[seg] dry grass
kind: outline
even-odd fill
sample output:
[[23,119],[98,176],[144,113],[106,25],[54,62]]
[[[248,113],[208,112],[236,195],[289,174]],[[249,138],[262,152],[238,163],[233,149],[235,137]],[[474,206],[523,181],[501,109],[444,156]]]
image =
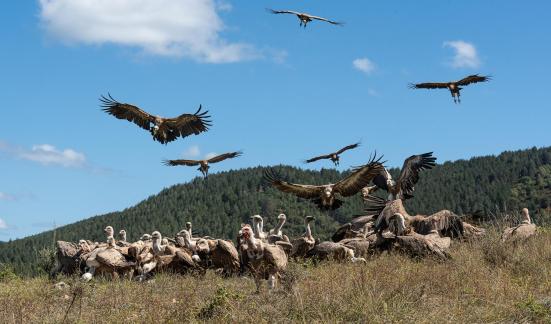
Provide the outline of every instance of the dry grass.
[[277,292],[256,294],[254,283],[250,278],[236,278],[224,279],[211,272],[202,277],[162,275],[150,283],[97,281],[84,285],[74,278],[62,279],[71,286],[63,290],[55,289],[53,283],[44,278],[21,280],[10,279],[0,284],[0,323],[36,322],[59,323],[65,319],[67,323],[84,322],[256,322],[408,322],[551,322],[551,233],[543,232],[524,244],[501,244],[496,233],[480,241],[455,244],[451,252],[453,259],[444,263],[431,260],[416,261],[397,254],[379,256],[362,265],[326,263],[318,266],[291,264],[286,281]]

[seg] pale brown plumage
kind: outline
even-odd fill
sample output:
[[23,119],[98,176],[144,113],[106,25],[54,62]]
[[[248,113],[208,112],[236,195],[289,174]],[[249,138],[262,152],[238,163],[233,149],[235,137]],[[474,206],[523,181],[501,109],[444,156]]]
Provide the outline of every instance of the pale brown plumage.
[[331,154],[322,155],[306,160],[305,163],[310,163],[323,159],[329,159],[336,165],[334,166],[338,166],[340,161],[340,154],[341,154],[346,151],[349,150],[356,148],[361,144],[359,142],[354,144],[346,146],[342,148],[336,152],[330,153]]
[[320,185],[310,185],[296,184],[284,181],[280,179],[271,171],[266,170],[265,179],[273,186],[280,191],[293,194],[298,197],[310,200],[316,204],[321,209],[329,209],[333,210],[339,208],[344,202],[336,198],[337,194],[345,197],[352,196],[359,192],[364,187],[377,175],[382,171],[384,165],[374,156],[369,163],[363,166],[354,169],[350,175],[334,184]]
[[372,230],[375,221],[377,217],[376,215],[366,215],[364,216],[360,216],[353,219],[348,223],[341,226],[334,234],[331,238],[333,242],[338,242],[344,239],[355,238],[359,237],[364,239],[368,233]]
[[459,86],[466,86],[473,83],[484,82],[491,80],[491,76],[482,76],[475,74],[476,75],[471,75],[457,81],[445,82],[433,82],[414,84],[410,84],[410,88],[415,89],[449,89],[453,98],[455,103],[460,103],[460,90],[463,89]]
[[310,14],[293,11],[287,10],[278,10],[268,9],[268,11],[274,14],[292,14],[297,16],[300,21],[300,26],[306,28],[306,25],[313,20],[317,20],[327,22],[331,24],[336,25],[342,26],[344,24],[341,22],[333,21],[325,18],[311,15]]
[[292,249],[289,257],[296,258],[302,258],[314,247],[316,242],[314,238],[310,227],[310,223],[316,219],[312,216],[305,216],[305,227],[306,231],[301,237],[297,238],[292,241]]
[[527,208],[522,208],[522,223],[516,226],[507,228],[504,231],[502,235],[502,241],[507,242],[505,241],[510,241],[517,242],[525,240],[535,235],[537,230],[536,225],[532,223],[531,219],[529,215],[529,212]]
[[207,116],[208,111],[201,112],[202,106],[193,114],[183,114],[174,118],[164,118],[150,114],[133,105],[119,102],[113,99],[109,93],[107,97],[101,95],[100,100],[102,103],[103,111],[119,119],[124,119],[132,122],[142,128],[151,132],[154,140],[164,144],[173,141],[179,137],[183,138],[193,134],[197,135],[208,130],[211,125],[208,114]]
[[229,241],[218,239],[199,239],[196,243],[196,251],[201,260],[201,262],[205,268],[222,269],[222,273],[227,276],[239,273],[239,256],[237,250],[231,241]]
[[198,169],[203,175],[206,179],[208,176],[208,171],[210,167],[209,164],[220,162],[224,160],[233,158],[241,156],[243,152],[239,151],[237,152],[233,152],[221,154],[216,156],[209,159],[199,160],[180,159],[174,160],[166,160],[162,162],[167,166],[195,166],[199,165]]

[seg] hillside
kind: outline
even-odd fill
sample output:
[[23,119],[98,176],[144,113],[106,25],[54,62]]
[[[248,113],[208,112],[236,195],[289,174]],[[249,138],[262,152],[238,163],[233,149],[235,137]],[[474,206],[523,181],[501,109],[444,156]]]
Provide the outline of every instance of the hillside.
[[[362,212],[362,202],[359,196],[346,199],[346,204],[334,213],[321,213],[310,204],[287,194],[283,194],[267,186],[262,179],[264,167],[256,167],[210,175],[206,181],[198,177],[189,183],[172,186],[130,208],[121,211],[93,217],[57,229],[55,233],[49,231],[0,245],[0,263],[12,264],[17,272],[27,274],[38,273],[36,262],[38,253],[42,248],[52,246],[54,239],[73,241],[83,238],[98,240],[103,238],[103,228],[110,224],[117,230],[123,228],[127,231],[129,240],[135,240],[142,234],[157,230],[166,235],[172,235],[184,227],[185,222],[193,221],[195,233],[233,239],[241,223],[247,222],[252,214],[264,215],[267,229],[271,228],[278,213],[283,210],[288,216],[288,224],[284,227],[291,237],[303,233],[302,219],[306,215],[316,215],[315,236],[327,239],[339,224]],[[551,203],[551,148],[534,149],[503,153],[498,156],[489,156],[444,163],[423,174],[416,190],[416,197],[407,204],[410,212],[428,214],[441,209],[449,209],[461,214],[480,210],[489,215],[526,206],[532,211],[534,220],[542,224],[548,221]],[[302,183],[326,183],[335,181],[344,175],[328,168],[317,171],[304,170],[286,166],[277,166],[277,170],[287,180]],[[395,175],[399,170],[391,170]]]

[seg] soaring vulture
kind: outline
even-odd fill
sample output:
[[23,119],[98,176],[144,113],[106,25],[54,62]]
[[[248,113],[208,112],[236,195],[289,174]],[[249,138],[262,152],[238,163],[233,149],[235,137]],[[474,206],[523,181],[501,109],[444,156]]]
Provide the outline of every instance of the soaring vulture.
[[214,163],[220,162],[224,160],[234,158],[242,155],[242,152],[233,152],[229,153],[225,153],[208,159],[202,160],[189,160],[185,159],[173,160],[166,160],[162,162],[168,166],[177,166],[181,165],[186,166],[195,166],[199,165],[198,169],[203,174],[204,178],[208,178],[208,171],[210,167],[209,164]]
[[322,210],[334,210],[339,208],[344,202],[336,198],[337,193],[344,197],[353,196],[369,183],[373,178],[382,172],[384,168],[381,162],[374,157],[368,164],[354,169],[352,173],[347,177],[334,184],[320,185],[310,185],[296,184],[284,181],[276,177],[272,171],[265,171],[265,179],[280,191],[293,194],[298,197],[311,200]]
[[164,118],[150,114],[133,105],[119,102],[113,99],[109,93],[107,97],[101,95],[100,100],[102,103],[103,111],[120,119],[125,119],[136,124],[140,127],[151,132],[154,140],[164,144],[173,141],[179,137],[183,138],[193,134],[197,135],[208,130],[211,125],[208,114],[207,116],[208,111],[201,112],[202,106],[200,105],[198,110],[193,114],[183,114],[175,118]]
[[348,150],[356,148],[360,145],[360,143],[356,143],[342,148],[336,152],[324,155],[322,155],[306,160],[305,163],[309,163],[323,159],[330,159],[337,167],[339,164],[339,155]]
[[300,26],[306,28],[307,24],[311,21],[313,20],[317,20],[327,22],[334,25],[338,25],[342,26],[343,24],[344,23],[334,21],[321,17],[311,15],[306,13],[302,13],[288,10],[278,10],[268,9],[271,13],[276,14],[292,14],[297,16],[300,21]]
[[386,190],[389,194],[388,200],[401,199],[405,200],[413,197],[414,186],[419,180],[419,174],[421,170],[432,169],[435,165],[436,157],[432,157],[432,152],[411,156],[405,160],[399,177],[396,182],[393,180],[389,172],[384,167],[381,173],[376,176],[373,180],[374,185],[363,189],[362,193],[365,197],[380,188]]
[[460,103],[460,90],[462,90],[461,86],[466,86],[472,83],[485,82],[491,80],[491,76],[482,76],[475,74],[476,75],[471,75],[457,81],[443,82],[434,82],[414,84],[410,84],[410,88],[415,89],[444,89],[446,88],[450,90],[452,96],[455,103]]

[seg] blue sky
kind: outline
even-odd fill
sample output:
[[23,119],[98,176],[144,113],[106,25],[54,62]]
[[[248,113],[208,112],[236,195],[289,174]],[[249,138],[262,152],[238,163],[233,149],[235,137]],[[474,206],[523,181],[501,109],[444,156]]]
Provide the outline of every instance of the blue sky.
[[[195,168],[167,168],[160,163],[165,158],[195,157],[242,149],[244,156],[212,166],[211,172],[259,165],[284,164],[303,166],[302,160],[362,139],[362,148],[343,155],[341,169],[364,162],[373,150],[384,154],[390,166],[398,166],[409,155],[433,150],[439,162],[551,144],[549,132],[550,108],[548,94],[551,55],[549,1],[486,1],[468,0],[453,4],[446,1],[326,1],[96,0],[5,1],[0,7],[0,97],[4,119],[0,132],[0,241],[21,237],[95,215],[123,209],[173,184],[185,182],[199,175]],[[114,119],[100,111],[98,97],[109,92],[120,101],[136,104],[148,111],[167,117],[195,111],[199,104],[210,110],[214,127],[207,133],[182,139],[165,146],[153,141],[148,133],[127,122]],[[455,105],[447,91],[409,90],[406,85],[411,82],[455,80],[472,73],[491,74],[494,78],[491,83],[471,85],[462,92],[462,105]],[[265,8],[303,11],[345,22],[344,28],[314,21],[302,30],[295,16],[267,14]],[[310,167],[331,167],[330,163],[320,162]]]

